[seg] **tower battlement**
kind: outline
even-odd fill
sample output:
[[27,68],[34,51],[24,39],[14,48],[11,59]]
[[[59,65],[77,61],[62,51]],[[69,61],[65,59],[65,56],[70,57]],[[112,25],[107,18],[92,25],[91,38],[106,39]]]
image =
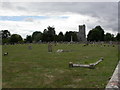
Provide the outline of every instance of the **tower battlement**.
[[86,31],[86,26],[84,25],[79,25],[79,26],[78,39],[79,41],[84,42],[86,41],[86,34],[85,29]]

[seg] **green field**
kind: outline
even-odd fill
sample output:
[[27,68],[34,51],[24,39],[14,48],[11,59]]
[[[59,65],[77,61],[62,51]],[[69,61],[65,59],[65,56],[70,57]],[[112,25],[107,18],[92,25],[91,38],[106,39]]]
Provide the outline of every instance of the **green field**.
[[[25,44],[27,45],[3,45],[2,49],[3,49],[2,53],[7,52],[10,54],[7,56],[2,56],[3,71],[2,72],[3,77],[2,86],[4,88],[104,88],[108,82],[110,77],[113,73],[118,61],[118,48],[116,45],[115,47],[109,46],[104,47],[100,45],[95,46],[91,46],[91,45],[83,47],[83,45],[81,44],[59,44],[56,46],[53,45],[53,51],[52,53],[48,53],[47,46],[48,48],[47,44],[31,44],[32,46],[32,50],[27,49],[29,45]],[[105,59],[101,63],[97,65],[95,69],[84,68],[78,67],[80,68],[69,68],[69,64],[67,63],[71,62],[81,64],[86,64],[93,63],[100,59],[102,57]],[[73,50],[70,52],[65,52],[59,53],[55,52],[59,49],[69,50]]]

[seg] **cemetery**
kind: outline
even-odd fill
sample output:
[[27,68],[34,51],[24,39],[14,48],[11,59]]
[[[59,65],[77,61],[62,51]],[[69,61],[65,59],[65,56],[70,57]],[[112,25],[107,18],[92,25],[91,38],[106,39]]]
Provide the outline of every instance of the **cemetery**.
[[[118,49],[120,37],[120,36],[119,32],[116,37],[113,37],[111,33],[104,34],[104,30],[100,26],[96,26],[94,29],[90,30],[86,39],[86,26],[84,25],[79,25],[78,28],[79,28],[78,32],[74,32],[70,31],[65,34],[64,36],[62,32],[60,32],[57,36],[55,33],[55,28],[50,26],[46,29],[45,29],[43,33],[37,31],[33,33],[31,37],[27,35],[26,39],[23,40],[21,36],[16,34],[14,34],[10,36],[10,32],[7,30],[3,30],[2,33],[2,39],[3,37],[2,46],[2,67],[3,65],[2,74],[2,84],[3,88],[104,88],[113,86],[118,87],[118,81],[114,81],[114,77],[118,76],[116,71],[116,67],[118,63],[119,59],[118,58],[119,54]],[[112,73],[115,72],[115,74]]]
[[62,0],[58,1],[54,0],[50,1],[46,0],[18,0],[20,1],[12,0],[1,0],[0,15],[0,28],[1,26],[0,35],[0,48],[1,52],[0,57],[1,57],[0,68],[1,73],[0,76],[0,83],[2,90],[7,89],[22,89],[39,89],[43,88],[47,89],[52,88],[58,89],[62,89],[66,88],[71,89],[77,88],[81,90],[91,89],[92,90],[96,89],[109,90],[120,90],[120,28],[120,6],[120,2],[111,0],[103,1],[98,2],[94,0],[81,1],[77,0]]
[[[68,44],[70,43],[57,43],[55,46],[54,43],[43,43],[39,44],[25,44],[7,45],[3,45],[2,48],[3,56],[2,54],[3,76],[3,80],[2,84],[3,88],[105,88],[109,81],[118,63],[118,45],[116,44],[105,44],[107,43],[100,44],[94,43],[96,44],[90,44],[74,43]],[[84,68],[84,67],[88,67],[89,68]],[[72,63],[72,67],[70,66]],[[93,68],[90,67],[92,66]]]

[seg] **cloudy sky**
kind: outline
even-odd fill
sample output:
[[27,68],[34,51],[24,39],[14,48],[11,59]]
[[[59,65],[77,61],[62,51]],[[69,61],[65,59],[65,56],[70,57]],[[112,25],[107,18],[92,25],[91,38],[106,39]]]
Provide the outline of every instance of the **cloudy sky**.
[[99,25],[105,30],[105,33],[109,32],[115,34],[115,36],[118,31],[118,3],[116,2],[73,2],[1,2],[0,5],[0,26],[1,30],[7,29],[8,30],[13,34],[14,33],[19,34],[24,38],[27,36],[25,35],[30,35],[35,31],[41,31],[41,32],[49,26],[54,26],[57,34],[61,31],[64,33],[67,31],[78,31],[78,25],[82,25],[85,24],[86,26],[86,33],[87,35],[89,31],[96,26]]

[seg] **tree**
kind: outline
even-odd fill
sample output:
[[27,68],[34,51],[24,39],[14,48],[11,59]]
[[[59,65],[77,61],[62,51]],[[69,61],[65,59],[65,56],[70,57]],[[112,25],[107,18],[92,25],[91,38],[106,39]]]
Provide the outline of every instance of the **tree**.
[[104,41],[104,30],[100,27],[102,26],[96,26],[94,29],[90,30],[87,36],[88,36],[87,40],[90,41]]
[[12,34],[14,35],[11,35],[10,39],[10,43],[13,44],[18,43],[22,43],[23,41],[22,37],[21,36],[17,34]]
[[42,38],[42,42],[47,42],[47,29],[44,29]]
[[27,35],[26,40],[25,38],[25,42],[30,43],[32,43],[32,36],[31,35]]
[[47,29],[44,29],[42,39],[43,42],[48,42],[55,41],[56,37],[55,28],[50,26],[48,26]]
[[7,30],[2,30],[2,39],[7,38],[9,38],[11,35],[9,31]]
[[64,41],[64,37],[63,32],[61,32],[58,34],[58,38],[57,41]]
[[50,41],[54,41],[55,39],[55,34],[56,36],[55,29],[56,28],[48,26],[47,29],[48,29],[47,34],[47,40]]
[[10,37],[11,35],[9,31],[7,30],[3,30],[1,31],[2,37],[2,42],[3,44],[8,43],[9,43]]
[[119,41],[120,41],[120,33],[118,33],[116,37],[116,40]]
[[76,32],[70,31],[68,33],[68,30],[65,34],[65,41],[66,41],[70,42],[71,40],[71,35],[72,37],[73,42],[74,41],[78,41],[77,34]]
[[39,41],[42,39],[42,33],[39,31],[35,31],[34,33],[33,31],[32,37],[32,41],[38,42]]
[[70,42],[71,38],[71,36],[69,32],[67,31],[65,34],[65,41]]
[[55,28],[52,26],[53,27],[49,26],[47,27],[48,31],[48,34],[53,35],[57,34],[55,32]]
[[114,41],[114,35],[110,33],[106,33],[104,37],[104,40],[107,41]]
[[77,33],[75,32],[72,33],[73,41],[78,41]]

